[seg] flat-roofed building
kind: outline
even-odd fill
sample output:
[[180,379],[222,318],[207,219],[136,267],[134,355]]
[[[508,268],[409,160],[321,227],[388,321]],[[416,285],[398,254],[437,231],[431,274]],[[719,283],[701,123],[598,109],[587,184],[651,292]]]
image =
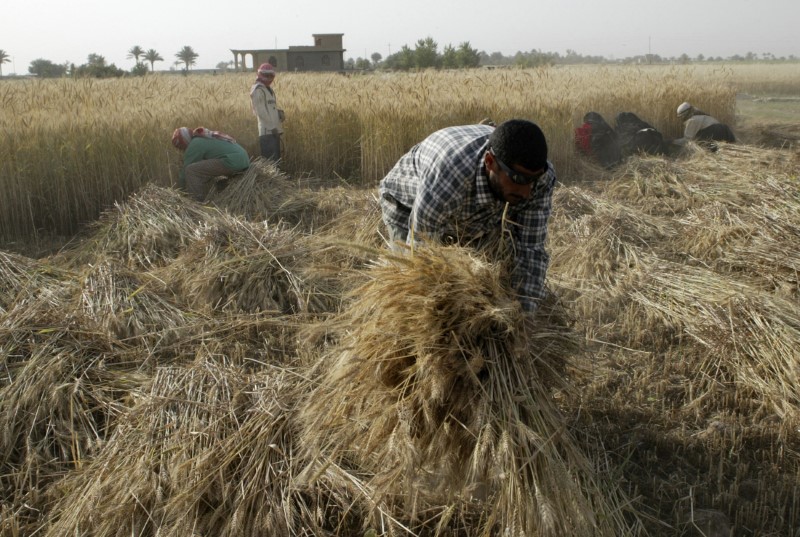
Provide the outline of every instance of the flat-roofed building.
[[256,49],[252,50],[230,49],[234,56],[235,70],[240,71],[256,71],[259,65],[266,62],[270,63],[278,71],[342,71],[344,67],[344,61],[343,34],[312,34],[314,41],[314,46],[291,46],[287,49]]

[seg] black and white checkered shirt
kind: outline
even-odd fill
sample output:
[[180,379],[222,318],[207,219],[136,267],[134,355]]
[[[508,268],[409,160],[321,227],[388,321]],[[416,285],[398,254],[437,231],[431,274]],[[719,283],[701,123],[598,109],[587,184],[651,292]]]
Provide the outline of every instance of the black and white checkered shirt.
[[[490,189],[484,159],[493,127],[484,125],[471,125],[445,128],[432,134],[405,154],[380,183],[380,197],[384,223],[406,230],[412,229],[415,236],[431,236],[441,239],[452,237],[463,243],[479,244],[483,241],[497,239],[500,235],[505,202],[495,198]],[[551,212],[552,194],[556,179],[554,168],[549,162],[549,170],[536,184],[530,198],[508,208],[506,228],[513,235],[516,252],[516,264],[511,281],[525,310],[532,311],[537,308],[537,300],[545,297],[544,283],[549,260],[545,247],[548,220]]]

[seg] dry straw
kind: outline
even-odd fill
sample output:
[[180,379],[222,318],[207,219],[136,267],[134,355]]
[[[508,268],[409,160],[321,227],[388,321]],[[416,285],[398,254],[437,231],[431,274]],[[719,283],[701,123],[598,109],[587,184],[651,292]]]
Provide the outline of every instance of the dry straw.
[[17,305],[25,302],[41,293],[43,289],[47,289],[56,285],[58,281],[69,280],[70,276],[68,271],[61,269],[54,265],[0,250],[0,314],[12,309]]
[[208,209],[189,201],[178,191],[151,185],[104,213],[100,219],[87,233],[87,237],[63,253],[68,264],[81,265],[94,262],[97,257],[113,259],[132,269],[146,269],[165,265],[172,261],[193,238],[197,227],[212,216]]
[[197,230],[197,238],[185,252],[164,271],[163,277],[176,285],[180,293],[193,308],[235,312],[320,313],[333,309],[338,299],[324,288],[324,284],[304,275],[303,268],[312,252],[297,232],[279,225],[252,224],[221,216],[212,223]]
[[[194,366],[160,368],[144,389],[136,395],[137,403],[121,418],[115,433],[93,463],[61,485],[62,494],[55,508],[56,517],[46,534],[55,536],[87,531],[96,535],[156,535],[191,535],[194,529],[210,523],[219,515],[227,496],[221,489],[199,488],[211,476],[217,486],[216,473],[197,472],[205,457],[224,454],[216,450],[227,435],[238,429],[238,407],[247,403],[246,380],[241,370],[231,365],[218,365],[200,357]],[[203,502],[182,502],[170,509],[169,501],[192,489],[203,497]],[[221,462],[218,458],[213,464],[218,468]]]
[[[508,533],[514,535],[617,534],[624,525],[619,509],[602,489],[585,454],[575,445],[550,397],[551,382],[578,350],[568,333],[543,314],[528,326],[516,299],[503,282],[503,269],[463,249],[434,247],[417,250],[412,257],[385,258],[370,270],[368,283],[355,290],[340,320],[339,343],[319,358],[314,390],[310,391],[302,411],[303,441],[317,461],[304,475],[311,483],[331,465],[370,475],[368,483],[374,503],[388,505],[415,530],[437,534],[466,524],[474,534]],[[379,511],[373,513],[373,524],[380,521]]]
[[283,218],[295,225],[306,211],[313,212],[313,205],[310,200],[292,196],[292,194],[297,188],[287,175],[279,170],[274,162],[259,157],[252,161],[246,172],[227,181],[223,189],[212,190],[208,201],[234,215],[253,221],[269,219],[276,222]]
[[[590,166],[577,167],[588,176],[557,188],[550,228],[548,285],[561,302],[544,302],[533,322],[525,320],[508,285],[505,242],[491,258],[462,248],[427,247],[394,257],[382,251],[380,212],[372,190],[355,189],[341,180],[293,179],[265,204],[265,221],[253,222],[231,215],[258,212],[258,207],[239,209],[274,177],[263,170],[226,203],[203,207],[166,188],[151,186],[109,211],[76,246],[47,261],[0,253],[0,535],[358,535],[676,535],[709,516],[740,531],[793,536],[800,520],[798,352],[797,257],[791,248],[800,234],[796,153],[724,144],[717,153],[698,152],[678,160],[634,157],[616,171],[596,175]],[[381,145],[359,157],[377,170],[424,130],[464,117],[445,103],[435,78],[425,73],[370,86],[400,92],[412,80],[416,99],[442,112],[391,136],[369,138]],[[479,74],[454,91],[477,96],[484,84],[501,82],[511,88],[498,114],[517,113],[514,91],[561,82],[557,69],[525,74]],[[342,132],[381,128],[355,109],[328,102],[311,112],[346,123]],[[557,144],[566,144],[572,108],[567,94],[553,105]],[[582,100],[580,106],[646,104],[647,93],[632,88],[610,100]],[[352,158],[350,139],[314,149],[336,167]],[[360,101],[403,125],[414,119],[387,102]],[[68,113],[80,117],[82,92],[110,87],[58,85],[78,103]],[[299,99],[305,78],[287,76],[286,94]],[[316,141],[294,130],[294,149],[311,148]],[[471,98],[463,115],[492,116]],[[322,78],[337,89],[359,87],[345,80]],[[164,87],[156,80],[138,89],[156,94]],[[59,185],[55,194],[68,206],[70,197]],[[530,109],[543,116],[549,109],[534,101]],[[170,91],[191,91],[172,81]],[[319,337],[305,340],[301,327]]]
[[124,348],[95,333],[83,330],[64,318],[68,292],[51,293],[41,293],[37,299],[19,305],[0,322],[0,363],[3,371],[0,387],[0,500],[4,514],[0,529],[4,535],[27,535],[36,533],[48,508],[50,487],[68,472],[80,468],[102,445],[130,389],[147,378],[136,371],[135,360]]
[[[797,378],[799,321],[796,312],[798,288],[796,255],[785,244],[795,242],[800,226],[796,185],[796,154],[727,144],[714,154],[700,151],[678,162],[651,158],[633,158],[611,179],[557,192],[550,238],[553,263],[548,275],[550,283],[573,308],[596,352],[592,381],[574,377],[584,390],[592,417],[581,422],[607,443],[605,447],[631,461],[629,476],[662,518],[685,524],[690,507],[687,486],[695,493],[693,506],[716,506],[738,518],[731,525],[753,525],[781,532],[794,525],[767,521],[785,511],[797,513],[800,506],[793,500],[778,506],[762,484],[763,474],[746,470],[764,460],[779,461],[796,471],[797,459],[777,446],[797,444],[798,403]],[[767,478],[784,497],[796,494],[796,482],[782,470],[775,470]],[[623,424],[627,414],[638,415],[636,428],[627,431]],[[709,466],[696,479],[697,464]],[[741,490],[747,490],[748,503],[741,503]],[[660,462],[654,469],[647,457]],[[676,474],[687,481],[674,482]]]
[[83,317],[83,324],[108,334],[109,338],[123,341],[131,345],[139,345],[150,348],[170,345],[180,337],[191,323],[186,313],[180,309],[164,292],[162,284],[157,280],[136,274],[112,262],[101,262],[89,267],[83,277],[80,292],[80,306],[77,314]]
[[[794,422],[800,422],[800,377],[796,366],[800,360],[800,321],[795,303],[766,295],[759,290],[727,279],[703,268],[680,267],[663,261],[647,260],[645,274],[631,289],[629,296],[647,314],[649,325],[643,324],[642,329],[656,331],[663,325],[674,326],[709,350],[708,360],[703,366],[703,376],[708,379],[727,379],[759,392],[764,401],[772,405],[777,414]],[[726,361],[718,361],[719,356],[727,357]]]

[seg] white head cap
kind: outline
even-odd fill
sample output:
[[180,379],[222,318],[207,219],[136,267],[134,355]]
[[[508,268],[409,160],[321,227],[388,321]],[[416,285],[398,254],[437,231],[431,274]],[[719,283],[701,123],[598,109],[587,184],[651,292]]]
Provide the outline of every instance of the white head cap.
[[682,119],[688,117],[692,110],[693,110],[693,106],[687,102],[683,102],[677,109],[677,116]]

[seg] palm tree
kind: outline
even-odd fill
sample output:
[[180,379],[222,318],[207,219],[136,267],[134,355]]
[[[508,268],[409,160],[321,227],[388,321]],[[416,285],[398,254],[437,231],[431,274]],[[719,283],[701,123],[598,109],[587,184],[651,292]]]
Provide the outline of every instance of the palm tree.
[[190,66],[194,65],[195,61],[199,56],[190,46],[184,46],[179,52],[175,54],[178,59],[185,64],[187,72],[189,70]]
[[131,48],[128,52],[128,58],[133,58],[138,66],[139,63],[139,57],[145,54],[145,52],[140,46],[136,45]]
[[4,63],[8,63],[10,62],[10,58],[9,54],[5,51],[1,49],[0,50],[0,76],[2,76],[2,64]]
[[151,48],[144,54],[144,59],[150,62],[151,66],[151,72],[154,72],[154,61],[165,61],[156,50]]

